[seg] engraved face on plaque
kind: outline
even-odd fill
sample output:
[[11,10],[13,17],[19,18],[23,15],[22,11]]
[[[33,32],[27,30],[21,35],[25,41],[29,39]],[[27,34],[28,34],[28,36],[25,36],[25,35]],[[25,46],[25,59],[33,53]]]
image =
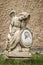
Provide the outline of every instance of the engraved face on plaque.
[[31,30],[25,29],[24,29],[21,35],[21,42],[24,47],[30,47],[32,43],[32,35],[30,31]]

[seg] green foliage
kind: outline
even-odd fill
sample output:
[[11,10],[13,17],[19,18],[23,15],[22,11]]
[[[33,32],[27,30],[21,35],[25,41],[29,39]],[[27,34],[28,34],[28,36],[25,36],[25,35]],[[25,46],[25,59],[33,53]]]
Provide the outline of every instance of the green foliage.
[[35,54],[33,55],[31,60],[14,60],[8,59],[10,60],[5,60],[3,59],[3,55],[0,55],[0,65],[43,65],[43,55],[41,54]]

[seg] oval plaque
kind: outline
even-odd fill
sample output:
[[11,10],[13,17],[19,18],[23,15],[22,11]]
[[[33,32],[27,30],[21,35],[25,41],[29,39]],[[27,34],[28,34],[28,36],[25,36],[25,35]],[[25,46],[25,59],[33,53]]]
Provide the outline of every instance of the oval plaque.
[[21,44],[25,47],[30,47],[32,43],[32,34],[29,29],[25,29],[22,31],[21,38]]

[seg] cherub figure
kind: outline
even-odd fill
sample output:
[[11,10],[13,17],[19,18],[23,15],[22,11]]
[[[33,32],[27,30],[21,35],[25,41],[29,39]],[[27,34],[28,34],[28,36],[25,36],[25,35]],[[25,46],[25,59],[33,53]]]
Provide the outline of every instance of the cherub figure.
[[16,44],[20,42],[20,38],[21,32],[26,26],[27,24],[27,20],[30,19],[30,15],[26,12],[23,12],[18,15],[20,16],[16,16],[15,13],[15,11],[13,11],[10,13],[11,21],[9,28],[8,40],[7,44],[8,43],[7,47],[9,51],[10,50],[13,49],[16,45]]

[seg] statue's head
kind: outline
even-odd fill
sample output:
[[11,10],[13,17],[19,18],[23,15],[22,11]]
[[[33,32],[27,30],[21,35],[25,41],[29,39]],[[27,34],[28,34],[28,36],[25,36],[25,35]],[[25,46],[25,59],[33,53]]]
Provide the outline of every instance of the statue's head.
[[30,19],[30,14],[26,12],[23,12],[19,14],[20,16],[20,20],[25,20]]
[[21,22],[21,28],[25,27],[30,19],[30,14],[26,12],[23,12],[18,15],[20,15],[19,18]]

